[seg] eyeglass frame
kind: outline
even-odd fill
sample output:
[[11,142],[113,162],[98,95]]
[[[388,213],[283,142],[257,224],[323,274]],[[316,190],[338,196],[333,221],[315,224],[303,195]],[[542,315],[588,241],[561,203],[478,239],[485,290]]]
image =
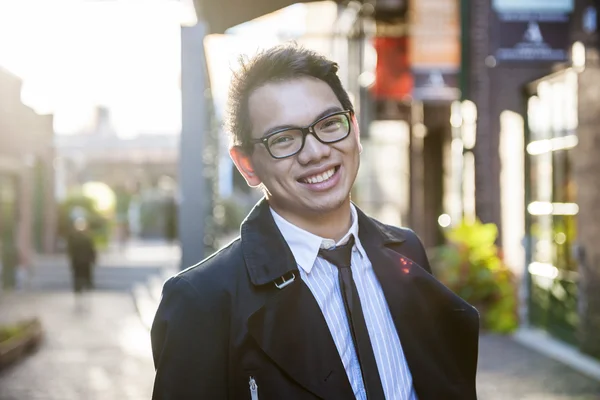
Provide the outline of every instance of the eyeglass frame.
[[[285,159],[299,154],[304,148],[308,134],[312,134],[320,143],[328,145],[339,142],[347,138],[352,130],[352,122],[351,118],[354,114],[354,111],[350,110],[342,110],[329,114],[318,119],[308,126],[302,127],[285,128],[272,132],[265,136],[257,139],[251,139],[248,141],[254,145],[259,143],[263,144],[271,157],[275,159]],[[302,143],[297,152],[281,157],[277,157],[272,153],[268,144],[268,139],[275,135],[287,131],[301,131],[302,135]],[[348,131],[342,138],[327,142],[322,140],[317,134],[314,129],[316,125],[326,119],[338,115],[345,115],[349,122]]]

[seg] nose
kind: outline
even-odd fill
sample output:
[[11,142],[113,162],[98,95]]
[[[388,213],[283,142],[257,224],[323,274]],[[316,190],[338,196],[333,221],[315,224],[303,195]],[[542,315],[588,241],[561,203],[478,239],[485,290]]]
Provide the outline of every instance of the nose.
[[331,150],[331,146],[327,144],[322,143],[312,134],[308,134],[306,137],[304,146],[302,150],[298,155],[298,161],[302,164],[308,164],[312,163],[317,162],[325,158],[329,157]]

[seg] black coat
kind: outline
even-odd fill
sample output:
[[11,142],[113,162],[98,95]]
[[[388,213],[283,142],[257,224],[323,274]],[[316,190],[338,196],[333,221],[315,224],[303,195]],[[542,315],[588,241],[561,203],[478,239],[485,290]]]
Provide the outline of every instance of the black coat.
[[[152,329],[152,343],[156,374],[153,399],[211,399],[250,399],[249,378],[255,378],[260,399],[332,399],[354,399],[350,384],[325,320],[314,297],[299,275],[294,257],[272,218],[267,202],[262,200],[241,225],[241,237],[208,259],[167,280]],[[359,237],[384,291],[413,379],[413,383],[420,400],[476,400],[475,380],[478,350],[479,317],[476,310],[433,278],[423,245],[412,231],[388,226],[368,217],[358,209]],[[296,279],[281,290],[273,284],[294,273]]]
[[91,268],[89,267],[96,262],[96,252],[94,242],[89,232],[73,230],[69,235],[67,239],[67,250],[72,267],[76,270],[80,269]]

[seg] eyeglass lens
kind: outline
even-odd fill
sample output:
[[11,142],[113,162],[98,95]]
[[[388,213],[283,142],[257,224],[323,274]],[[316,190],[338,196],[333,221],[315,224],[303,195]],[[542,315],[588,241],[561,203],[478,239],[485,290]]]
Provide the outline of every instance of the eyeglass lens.
[[[292,155],[298,152],[302,148],[303,140],[303,134],[301,130],[297,129],[290,129],[273,135],[268,139],[267,144],[272,155],[276,157],[284,157]],[[343,114],[337,114],[326,118],[316,123],[313,128],[315,133],[322,142],[334,142],[343,138],[349,133],[350,123],[347,115]]]

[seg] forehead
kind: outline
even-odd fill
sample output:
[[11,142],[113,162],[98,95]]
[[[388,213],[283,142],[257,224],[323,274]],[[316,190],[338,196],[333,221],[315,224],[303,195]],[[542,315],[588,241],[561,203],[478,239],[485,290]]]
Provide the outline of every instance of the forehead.
[[248,102],[248,109],[252,127],[252,137],[261,137],[267,130],[281,126],[303,126],[314,122],[318,115],[329,108],[336,107],[342,108],[341,104],[328,84],[316,78],[310,77],[300,77],[285,81],[268,83],[256,89],[250,96]]

